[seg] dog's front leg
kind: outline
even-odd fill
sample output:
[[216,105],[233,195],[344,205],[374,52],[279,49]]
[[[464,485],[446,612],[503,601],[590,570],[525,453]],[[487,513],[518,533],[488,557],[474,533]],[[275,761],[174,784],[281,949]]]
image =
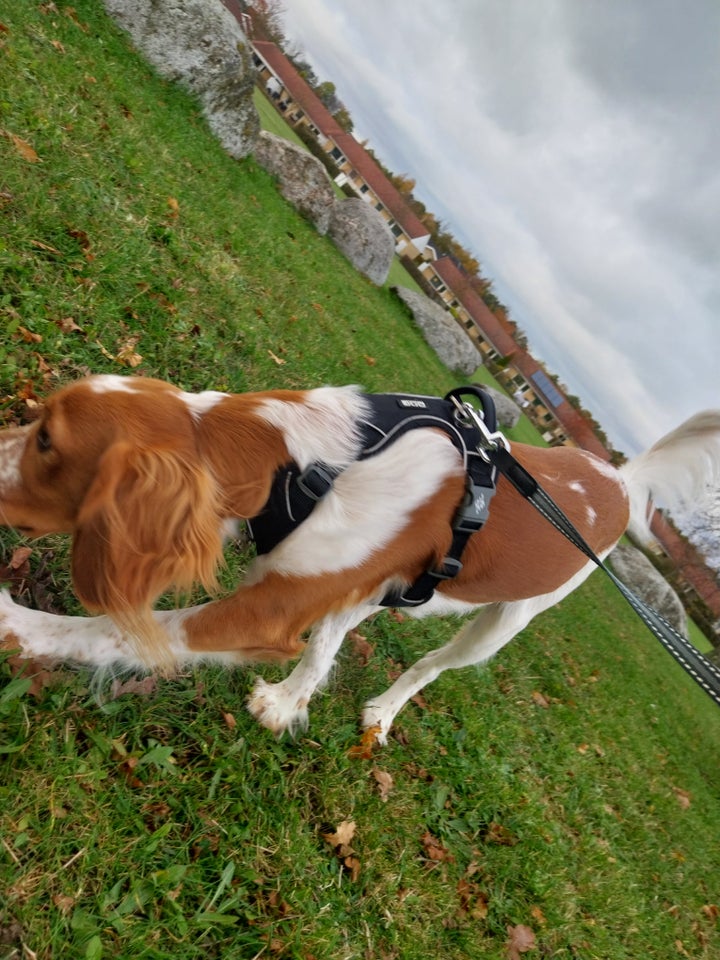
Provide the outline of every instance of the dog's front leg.
[[327,679],[345,634],[376,610],[377,606],[365,604],[326,616],[314,626],[300,661],[286,679],[278,683],[270,684],[259,678],[247,703],[250,713],[264,726],[278,736],[287,731],[292,735],[308,726],[308,704],[313,694]]
[[6,589],[0,592],[0,650],[16,651],[25,659],[47,659],[96,667],[119,663],[132,668],[143,666],[119,628],[107,616],[93,617],[80,617],[51,614],[27,608],[14,602]]
[[[14,602],[7,590],[0,590],[0,651],[12,651],[29,660],[45,659],[95,668],[100,668],[115,665],[122,669],[146,671],[153,668],[143,661],[122,629],[108,616],[73,616],[53,614],[27,608]],[[236,651],[196,652],[188,647],[184,623],[188,618],[201,612],[203,606],[172,611],[158,612],[154,615],[167,634],[172,654],[179,666],[210,660],[231,664],[242,662]]]

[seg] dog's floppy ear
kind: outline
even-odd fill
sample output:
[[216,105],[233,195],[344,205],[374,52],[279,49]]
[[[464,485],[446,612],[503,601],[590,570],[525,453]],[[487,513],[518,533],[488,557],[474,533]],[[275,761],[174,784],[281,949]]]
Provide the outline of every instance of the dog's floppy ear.
[[174,450],[142,448],[124,442],[113,445],[103,455],[97,474],[82,504],[74,537],[72,563],[74,586],[79,599],[91,610],[109,614],[129,635],[146,664],[170,670],[172,661],[167,638],[152,616],[152,603],[167,589],[188,589],[197,581],[211,591],[216,585],[215,573],[222,556],[221,521],[215,484],[209,472]]

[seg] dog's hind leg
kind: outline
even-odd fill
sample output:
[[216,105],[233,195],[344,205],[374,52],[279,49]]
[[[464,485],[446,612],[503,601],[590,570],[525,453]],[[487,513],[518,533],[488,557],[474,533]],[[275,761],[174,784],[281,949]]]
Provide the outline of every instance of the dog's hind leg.
[[466,623],[449,643],[427,654],[401,675],[390,688],[367,703],[362,714],[362,726],[366,730],[377,727],[377,741],[384,744],[395,717],[409,699],[448,669],[455,669],[485,662],[503,647],[539,613],[557,603],[583,581],[595,567],[589,563],[557,591],[524,600],[488,604],[482,608],[476,617]]

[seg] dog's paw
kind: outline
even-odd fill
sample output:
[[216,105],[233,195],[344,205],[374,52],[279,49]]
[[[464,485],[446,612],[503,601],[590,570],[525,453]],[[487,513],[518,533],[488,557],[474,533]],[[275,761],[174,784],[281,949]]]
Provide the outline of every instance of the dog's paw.
[[259,723],[279,737],[286,731],[292,736],[308,727],[307,697],[298,698],[288,687],[287,681],[274,684],[270,684],[258,678],[247,702],[247,708]]
[[13,601],[8,590],[4,589],[0,591],[0,651],[22,651],[23,647],[22,636],[22,614],[26,609]]
[[387,716],[377,705],[372,702],[368,702],[362,712],[361,717],[361,726],[365,735],[374,734],[374,742],[381,746],[385,746],[387,742],[387,738],[395,716]]

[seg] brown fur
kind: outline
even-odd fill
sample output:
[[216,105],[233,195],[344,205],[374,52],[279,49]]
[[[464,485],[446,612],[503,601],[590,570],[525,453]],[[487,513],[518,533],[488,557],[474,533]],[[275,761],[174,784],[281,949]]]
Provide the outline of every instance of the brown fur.
[[[175,388],[154,380],[133,380],[134,392],[94,392],[85,380],[52,396],[36,424],[0,434],[4,441],[24,443],[20,482],[0,488],[0,522],[26,530],[32,536],[61,531],[73,535],[73,576],[77,594],[90,610],[107,613],[129,632],[146,662],[171,668],[165,636],[151,615],[154,602],[166,589],[185,590],[198,581],[212,591],[221,557],[221,525],[227,516],[252,517],[265,504],[275,470],[290,459],[280,432],[253,412],[263,396],[303,403],[303,392],[231,396],[195,419]],[[370,598],[392,576],[411,582],[431,563],[441,561],[450,540],[450,521],[464,490],[460,473],[415,511],[398,535],[358,567],[313,578],[273,574],[239,587],[231,596],[200,608],[186,623],[191,650],[235,650],[245,658],[282,659],[298,655],[302,633],[327,613]],[[474,603],[520,599],[554,591],[584,565],[584,558],[504,481],[493,500],[490,519],[481,533],[470,540],[459,577],[439,588],[452,598]],[[537,448],[516,444],[513,453],[565,509],[597,552],[609,547],[625,529],[628,508],[621,487],[578,451]],[[592,506],[604,522],[589,524],[585,499],[568,486],[570,480],[592,492]]]

